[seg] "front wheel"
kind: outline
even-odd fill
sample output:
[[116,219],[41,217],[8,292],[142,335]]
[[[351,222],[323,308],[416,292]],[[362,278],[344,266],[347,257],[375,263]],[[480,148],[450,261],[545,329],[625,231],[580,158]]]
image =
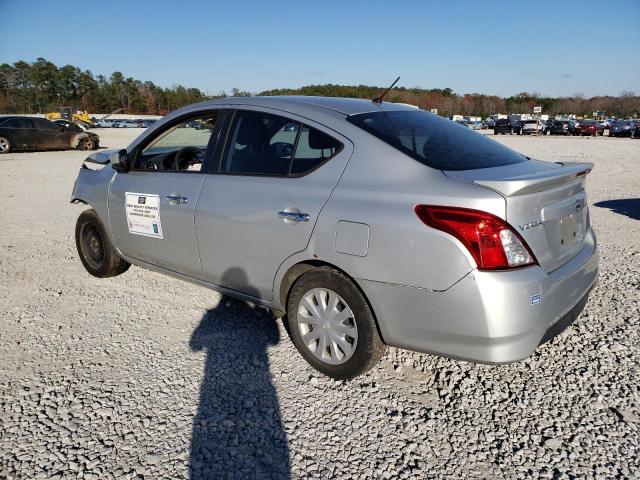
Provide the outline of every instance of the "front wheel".
[[77,250],[81,261],[86,270],[93,276],[101,278],[105,278],[119,275],[125,272],[131,265],[119,256],[111,242],[104,226],[100,220],[95,210],[89,209],[81,213],[77,221],[75,230],[76,244]]
[[0,137],[0,154],[9,153],[11,150],[11,144],[9,139],[5,137]]
[[307,272],[296,281],[291,290],[287,304],[287,320],[288,331],[292,341],[300,353],[310,365],[322,373],[335,379],[351,379],[371,369],[379,360],[387,349],[380,337],[373,314],[366,300],[354,283],[339,271],[326,267],[321,267]]
[[87,138],[82,138],[78,143],[77,149],[86,151],[95,149],[96,148],[95,143],[91,138],[85,137]]

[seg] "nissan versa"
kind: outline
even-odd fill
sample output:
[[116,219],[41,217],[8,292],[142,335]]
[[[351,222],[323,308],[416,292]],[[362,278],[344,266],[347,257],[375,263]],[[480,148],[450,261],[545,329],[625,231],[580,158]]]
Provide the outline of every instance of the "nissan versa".
[[80,215],[75,229],[78,253],[87,271],[98,278],[118,275],[134,264],[192,281],[263,306],[283,316],[294,345],[312,366],[330,377],[349,379],[373,367],[388,345],[478,362],[503,363],[525,359],[541,344],[570,324],[581,312],[598,274],[597,242],[590,223],[584,184],[592,164],[532,160],[470,129],[425,111],[381,101],[312,97],[248,97],[210,101],[184,107],[151,126],[125,150],[93,153],[82,165],[70,201],[91,206]]

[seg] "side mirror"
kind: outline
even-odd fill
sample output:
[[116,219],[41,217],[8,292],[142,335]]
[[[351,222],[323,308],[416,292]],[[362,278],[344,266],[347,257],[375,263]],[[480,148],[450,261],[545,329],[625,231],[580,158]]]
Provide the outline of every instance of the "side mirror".
[[126,150],[123,149],[110,155],[109,159],[113,169],[120,172],[128,172],[130,169],[130,161]]

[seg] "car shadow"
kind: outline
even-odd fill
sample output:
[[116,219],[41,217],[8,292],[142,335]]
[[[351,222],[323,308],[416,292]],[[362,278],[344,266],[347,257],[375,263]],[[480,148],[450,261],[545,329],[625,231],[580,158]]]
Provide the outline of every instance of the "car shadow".
[[[290,479],[289,449],[281,418],[277,393],[272,383],[267,348],[279,342],[279,332],[274,318],[267,310],[224,295],[216,307],[206,312],[190,338],[191,351],[206,351],[206,357],[198,408],[193,422],[189,464],[190,479],[248,478],[253,479]],[[222,278],[242,279],[247,277],[243,271],[231,268]],[[250,295],[257,297],[257,293],[249,291]]]
[[594,206],[602,208],[609,208],[612,212],[623,215],[635,220],[640,220],[640,198],[636,198],[634,199],[622,199],[608,200],[594,203]]

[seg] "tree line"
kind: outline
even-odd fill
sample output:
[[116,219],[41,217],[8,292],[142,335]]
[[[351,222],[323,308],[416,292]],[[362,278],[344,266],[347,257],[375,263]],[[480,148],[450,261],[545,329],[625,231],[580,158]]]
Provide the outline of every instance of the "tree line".
[[[56,110],[61,106],[69,106],[77,110],[105,113],[121,109],[123,113],[163,115],[184,105],[212,98],[221,98],[229,96],[225,91],[215,95],[207,95],[197,88],[176,85],[166,89],[148,81],[142,81],[126,76],[117,70],[108,77],[70,65],[60,67],[42,57],[33,62],[18,61],[12,64],[0,64],[0,113],[42,113]],[[589,116],[594,112],[606,112],[608,116],[627,117],[637,116],[640,111],[640,97],[633,92],[622,92],[617,96],[599,96],[588,98],[579,93],[568,97],[544,97],[536,93],[523,92],[507,98],[492,95],[474,94],[457,94],[449,88],[433,89],[397,87],[390,92],[384,100],[412,104],[426,110],[437,109],[439,114],[447,116],[456,114],[486,117],[495,113],[531,113],[534,106],[541,106],[543,112],[551,115],[574,114]],[[296,89],[285,88],[259,92],[258,95],[299,95],[349,97],[373,99],[381,94],[386,88],[366,85],[350,86],[327,84],[306,86]],[[233,88],[230,96],[248,96],[252,93]]]

